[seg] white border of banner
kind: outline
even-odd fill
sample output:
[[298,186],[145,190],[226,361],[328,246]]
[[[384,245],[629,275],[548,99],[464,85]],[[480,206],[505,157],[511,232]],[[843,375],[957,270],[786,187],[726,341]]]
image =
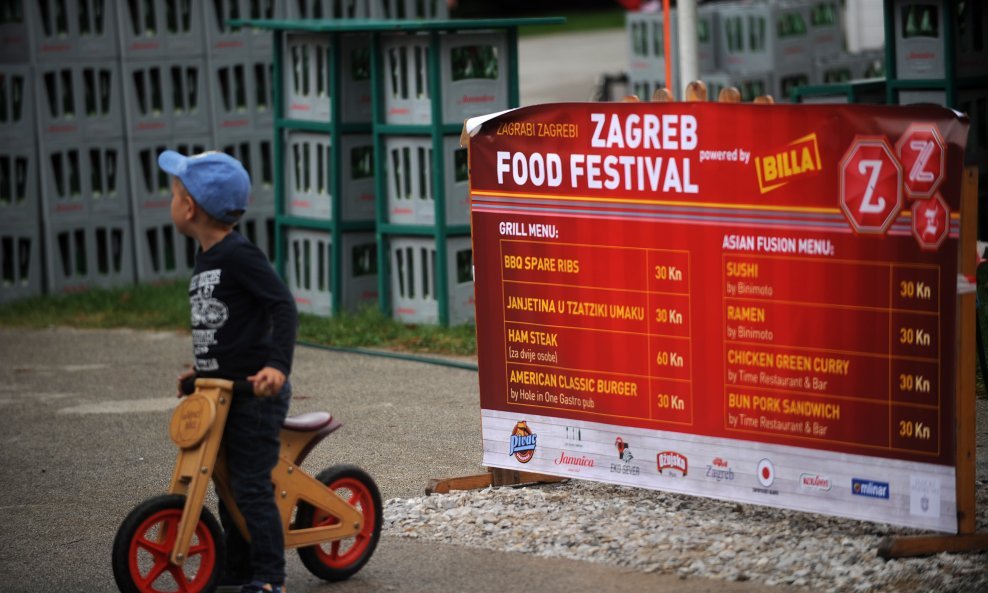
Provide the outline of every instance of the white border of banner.
[[[957,532],[955,467],[663,431],[621,426],[538,415],[527,415],[482,409],[483,465],[488,466],[582,479],[837,516],[952,533]],[[535,436],[534,457],[523,464],[509,451],[512,431],[523,420]],[[686,458],[686,472],[683,476],[674,462],[660,474],[657,457],[664,452],[663,461]],[[631,455],[622,460],[617,447],[618,438]]]

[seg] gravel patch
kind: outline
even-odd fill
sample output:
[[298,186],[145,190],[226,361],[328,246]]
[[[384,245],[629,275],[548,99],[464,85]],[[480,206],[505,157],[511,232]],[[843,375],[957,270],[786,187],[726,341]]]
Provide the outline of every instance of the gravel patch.
[[[503,551],[597,562],[648,572],[802,587],[815,592],[988,592],[988,554],[940,554],[936,556],[885,561],[875,553],[883,536],[920,533],[912,529],[655,491],[575,480],[561,484],[512,488],[496,488],[386,501],[384,531],[387,535]],[[978,532],[988,530],[988,482],[978,482]]]

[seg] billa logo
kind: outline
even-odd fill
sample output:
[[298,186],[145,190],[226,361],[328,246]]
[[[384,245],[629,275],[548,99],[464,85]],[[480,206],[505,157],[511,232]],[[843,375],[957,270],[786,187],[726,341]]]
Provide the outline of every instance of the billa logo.
[[818,173],[822,167],[816,134],[812,133],[789,143],[786,148],[773,154],[755,157],[755,163],[760,193],[764,194],[784,186],[796,177],[805,176]]
[[520,421],[515,426],[510,436],[508,456],[514,455],[517,460],[521,463],[527,463],[533,458],[536,447],[537,435],[533,433],[527,425],[526,421]]
[[670,451],[657,453],[657,467],[659,474],[680,477],[687,476],[688,462],[686,457],[676,452]]

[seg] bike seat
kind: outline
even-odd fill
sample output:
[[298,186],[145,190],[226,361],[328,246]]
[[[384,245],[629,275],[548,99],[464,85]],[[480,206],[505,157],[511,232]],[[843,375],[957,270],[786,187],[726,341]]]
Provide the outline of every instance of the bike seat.
[[287,417],[283,423],[283,428],[300,432],[307,432],[316,431],[323,428],[332,422],[332,415],[326,412],[312,412],[292,417]]

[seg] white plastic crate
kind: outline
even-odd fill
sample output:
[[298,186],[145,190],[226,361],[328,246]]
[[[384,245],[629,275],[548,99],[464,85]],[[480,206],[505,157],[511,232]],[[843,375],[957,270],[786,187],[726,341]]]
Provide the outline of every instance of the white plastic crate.
[[371,6],[372,0],[287,0],[287,18],[292,20],[305,19],[363,19],[372,17]]
[[[405,322],[414,323],[438,324],[439,318],[436,239],[430,238],[394,236],[389,239],[389,248],[391,299],[393,317]],[[472,249],[470,237],[447,238],[447,253],[449,324],[456,325],[471,322],[475,319]]]
[[[290,228],[286,230],[285,274],[287,283],[294,296],[299,311],[322,316],[332,316],[331,267],[333,252],[332,237],[329,231]],[[341,307],[348,311],[355,311],[362,307],[376,304],[378,297],[377,244],[373,233],[345,233],[341,235],[342,253]]]
[[19,62],[63,61],[69,59],[114,58],[119,56],[117,6],[121,3],[104,0],[9,0],[0,7],[0,61]]
[[42,140],[73,142],[83,138],[122,138],[124,134],[124,114],[120,62],[107,60],[103,61],[40,63],[35,67],[38,102],[38,124]]
[[443,123],[461,123],[468,118],[508,109],[508,93],[507,32],[501,31],[488,33],[462,32],[449,33],[441,36],[441,77],[443,101]]
[[131,221],[126,218],[101,218],[95,221],[51,224],[46,231],[46,256],[49,291],[55,293],[73,292],[98,287],[112,287],[132,284],[134,280],[134,248]]
[[[395,224],[436,225],[435,191],[434,187],[432,138],[427,136],[395,136],[384,138],[388,216],[388,221]],[[445,136],[443,142],[445,205],[446,225],[460,225],[469,223],[469,187],[468,166],[466,149],[459,147],[459,136]]]
[[447,0],[371,0],[371,18],[405,20],[444,20],[449,18],[449,12]]
[[33,225],[40,221],[41,207],[41,195],[37,148],[33,142],[29,140],[17,143],[4,141],[0,145],[0,220],[4,224],[15,223]]
[[0,140],[11,140],[21,144],[27,138],[33,138],[35,134],[35,93],[33,68],[25,64],[0,64]]
[[154,282],[168,280],[189,279],[194,268],[197,246],[194,240],[181,234],[175,227],[171,220],[144,220],[135,220],[137,270],[137,280],[142,283]]
[[[284,152],[285,189],[284,187],[285,214],[319,220],[330,220],[332,216],[333,197],[332,193],[333,156],[330,135],[322,133],[287,131],[285,135]],[[342,135],[341,140],[342,160],[342,192],[340,207],[341,221],[373,220],[375,216],[373,144],[372,138],[367,135]]]
[[236,227],[239,232],[262,251],[271,263],[275,264],[275,218],[273,207],[263,208],[249,209],[247,214],[239,221]]
[[[648,92],[647,96],[638,95],[643,100],[647,99],[656,88],[668,87],[676,97],[681,97],[682,91],[679,76],[680,67],[678,53],[678,21],[675,9],[671,9],[670,25],[673,81],[667,84],[665,80],[665,47],[664,14],[660,12],[644,13],[640,12],[628,12],[626,19],[626,30],[630,45],[629,79],[637,86],[637,91],[643,93]],[[719,21],[719,14],[713,7],[703,6],[697,10],[697,66],[701,76],[718,70],[717,39],[717,25]]]
[[[444,34],[440,36],[440,82],[443,99],[442,113],[443,123],[461,124],[465,118],[508,109],[508,85],[507,42],[505,33],[464,33]],[[382,38],[385,122],[395,124],[432,124],[432,99],[429,84],[429,65],[430,43],[428,34],[388,34]]]
[[41,261],[42,251],[40,225],[36,220],[33,224],[0,224],[0,304],[42,294],[43,272]]
[[814,70],[812,62],[808,60],[792,60],[776,65],[771,74],[771,84],[769,93],[778,102],[786,103],[791,102],[791,94],[794,88],[811,85],[814,79]]
[[131,205],[127,190],[127,160],[123,138],[114,140],[80,140],[73,144],[53,143],[40,145],[40,164],[44,217],[54,222],[88,220],[100,216],[129,216]]
[[273,134],[269,131],[242,135],[235,135],[217,134],[216,145],[218,149],[240,160],[250,175],[252,186],[250,199],[248,207],[248,213],[252,213],[256,209],[270,209],[273,213],[274,199],[274,173]]
[[340,36],[341,57],[342,61],[340,65],[341,89],[341,120],[346,123],[372,123],[372,117],[370,63],[371,55],[369,34],[347,34]]
[[[739,90],[743,102],[748,102],[752,101],[757,97],[773,93],[775,80],[772,72],[751,72],[731,73],[734,85]],[[778,101],[783,101],[782,97],[772,97]]]
[[745,72],[768,71],[790,60],[809,61],[813,56],[814,49],[810,35],[810,8],[808,2],[797,0],[770,3],[720,5],[717,26],[717,47],[719,67],[729,72]]
[[942,90],[927,90],[905,89],[900,89],[898,92],[898,104],[903,105],[929,103],[944,106],[946,105],[946,91]]
[[944,0],[894,0],[892,7],[892,20],[894,24],[896,72],[897,79],[934,79],[943,78],[946,73],[945,63],[946,53],[945,19],[949,18],[945,13]]
[[234,28],[226,24],[231,19],[270,20],[284,18],[286,2],[282,0],[204,0],[204,18],[206,38],[206,52],[211,56],[217,57],[229,55],[242,58],[246,50],[257,50],[270,60],[273,34],[270,30],[250,28]]
[[158,167],[158,155],[165,150],[174,150],[184,155],[199,154],[211,147],[210,138],[201,136],[189,137],[133,140],[128,143],[128,159],[130,188],[135,219],[142,221],[170,221],[171,183],[169,175]]
[[206,3],[187,0],[141,0],[120,3],[120,30],[122,54],[125,60],[161,60],[164,55],[170,58],[200,56],[205,55],[204,7]]
[[328,36],[286,33],[284,37],[282,79],[283,116],[288,119],[323,122],[330,122],[330,61],[332,57],[330,53],[330,40]]
[[209,60],[209,96],[213,104],[212,127],[219,132],[247,132],[265,130],[270,134],[273,123],[273,100],[271,88],[272,67],[270,57],[266,59],[255,59],[249,54],[236,58]]
[[205,58],[170,59],[157,62],[145,61],[123,62],[123,77],[125,101],[127,136],[135,138],[152,136],[197,135],[213,128],[210,112]]
[[840,3],[836,0],[812,0],[809,4],[809,34],[812,45],[811,50],[811,57],[832,56],[843,53],[844,47],[844,36],[841,21],[841,10]]

